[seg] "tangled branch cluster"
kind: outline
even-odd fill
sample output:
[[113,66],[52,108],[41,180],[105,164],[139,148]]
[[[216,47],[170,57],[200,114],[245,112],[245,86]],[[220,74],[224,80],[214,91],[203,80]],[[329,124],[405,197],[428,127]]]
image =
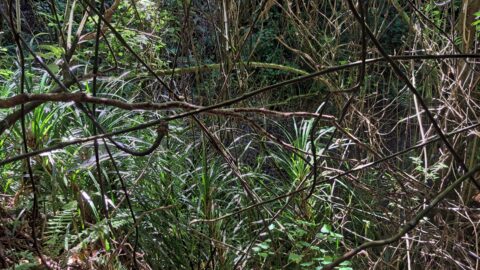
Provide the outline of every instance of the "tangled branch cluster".
[[[392,222],[400,226],[386,228],[383,239],[363,239],[363,244],[353,247],[345,243],[346,252],[322,268],[331,269],[373,247],[392,248],[400,241],[406,245],[406,256],[411,256],[409,248],[426,237],[416,228],[428,217],[435,216],[434,212],[443,202],[454,202],[452,194],[457,191],[458,209],[475,202],[474,197],[480,189],[477,173],[480,169],[477,150],[479,119],[477,115],[480,110],[477,100],[480,78],[476,62],[480,55],[470,47],[460,49],[454,44],[449,45],[452,50],[443,52],[434,47],[415,50],[425,27],[432,22],[409,0],[411,7],[425,21],[416,24],[397,6],[400,16],[410,23],[414,37],[412,54],[390,55],[379,39],[368,16],[369,8],[365,0],[355,5],[352,0],[344,1],[343,13],[353,19],[350,28],[360,29],[357,44],[359,61],[321,67],[312,52],[301,51],[289,46],[280,38],[281,43],[304,60],[314,71],[304,73],[278,65],[263,65],[249,66],[240,61],[242,50],[256,25],[276,1],[263,1],[238,46],[237,52],[229,52],[225,65],[217,65],[224,77],[223,87],[228,87],[232,74],[241,73],[248,68],[272,68],[303,75],[212,102],[208,106],[182,96],[183,89],[174,87],[174,76],[198,72],[198,68],[180,69],[173,65],[172,69],[157,70],[133,49],[112,23],[112,9],[98,9],[91,1],[81,0],[86,15],[96,20],[97,30],[89,34],[89,39],[77,37],[64,56],[61,77],[51,70],[23,37],[14,15],[14,6],[9,6],[1,14],[15,40],[21,72],[18,93],[0,100],[0,109],[17,109],[0,121],[0,135],[21,122],[24,151],[0,161],[1,166],[24,160],[29,167],[28,172],[33,188],[33,224],[39,215],[33,171],[30,167],[31,158],[76,144],[94,143],[97,175],[102,191],[101,198],[106,198],[99,154],[99,143],[105,148],[121,183],[123,193],[136,227],[138,223],[130,201],[128,191],[107,140],[121,151],[134,156],[149,156],[158,148],[168,133],[169,122],[188,119],[202,132],[239,182],[250,204],[236,211],[219,216],[192,220],[191,224],[214,224],[254,209],[260,209],[261,226],[244,249],[235,251],[241,255],[234,267],[244,267],[252,247],[297,196],[306,202],[311,199],[315,200],[316,189],[323,184],[333,184],[340,179],[347,179],[354,190],[373,194],[372,197],[384,197],[387,201],[385,206],[377,206],[388,211],[390,203],[397,206],[401,217]],[[261,196],[242,173],[236,158],[225,146],[222,140],[202,117],[202,115],[227,119],[249,126],[257,135],[280,147],[284,151],[303,158],[311,168],[310,172],[287,193],[267,199]],[[169,95],[163,101],[125,101],[98,93],[98,76],[114,71],[115,67],[100,72],[99,44],[107,40],[107,33],[113,35],[122,48],[141,65],[151,79]],[[92,136],[79,137],[40,149],[29,149],[27,143],[26,116],[41,105],[47,103],[73,103],[92,123]],[[251,105],[263,95],[282,92],[288,86],[302,85],[315,80],[329,87],[315,103],[322,106],[320,111],[277,108]],[[310,140],[312,147],[311,152],[300,149],[277,134],[264,128],[258,121],[263,118],[278,119],[307,118],[315,119]],[[121,130],[109,131],[98,122],[98,105],[107,110],[116,108],[128,111],[149,111],[162,112],[163,117]],[[26,93],[24,89],[25,79],[25,58],[28,53],[58,87],[47,93]],[[70,65],[79,41],[94,40],[94,51],[92,73],[80,77],[73,73]],[[373,74],[388,68],[398,81],[399,94],[390,100],[382,98],[382,86],[377,82],[377,93],[365,94],[363,89],[371,89]],[[115,136],[149,129],[156,128],[156,137],[153,143],[144,150],[132,149],[115,140]],[[424,65],[441,72],[442,81],[435,82],[440,94],[428,100],[418,79],[428,80],[428,75],[417,74]],[[421,152],[423,173],[402,171],[403,155]],[[314,133],[319,124],[334,126],[335,130],[325,143],[322,152],[316,150]],[[448,172],[443,173],[441,181],[431,184],[428,173],[433,163],[447,163]],[[383,187],[378,183],[362,181],[370,169],[377,171],[376,178],[391,177],[394,187]],[[306,27],[289,5],[279,5],[292,22],[300,28]],[[355,77],[353,87],[344,87],[331,78],[340,74]],[[336,140],[348,140],[349,144],[343,148],[343,153],[333,149]],[[406,110],[399,105],[404,98],[413,101],[414,110]],[[32,238],[38,255],[43,258],[33,225]],[[107,219],[113,210],[104,199],[102,209]],[[269,208],[269,204],[285,200],[283,207],[276,211]],[[209,239],[217,244],[232,249],[236,248],[218,239]],[[347,208],[340,208],[338,222],[346,218]],[[438,223],[425,225],[424,230],[438,230]],[[136,244],[133,253],[133,261],[138,268]],[[414,197],[421,198],[416,206],[408,199]],[[91,84],[90,95],[85,90],[86,84]],[[479,220],[471,222],[475,232]],[[313,38],[305,32],[302,40]],[[43,259],[43,264],[51,268],[51,263]],[[186,16],[183,27],[187,28],[189,20]],[[473,134],[473,140],[468,140],[466,133]],[[332,24],[338,23],[334,13]],[[165,81],[171,73],[171,81]],[[438,233],[428,235],[435,238]]]

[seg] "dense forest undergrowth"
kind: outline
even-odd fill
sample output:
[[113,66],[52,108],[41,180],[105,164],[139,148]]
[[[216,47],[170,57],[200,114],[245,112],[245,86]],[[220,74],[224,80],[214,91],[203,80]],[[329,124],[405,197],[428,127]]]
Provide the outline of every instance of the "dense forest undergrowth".
[[480,71],[479,67],[480,1],[360,0],[326,1],[278,0],[162,0],[2,0],[0,10],[0,269],[480,269],[480,176]]

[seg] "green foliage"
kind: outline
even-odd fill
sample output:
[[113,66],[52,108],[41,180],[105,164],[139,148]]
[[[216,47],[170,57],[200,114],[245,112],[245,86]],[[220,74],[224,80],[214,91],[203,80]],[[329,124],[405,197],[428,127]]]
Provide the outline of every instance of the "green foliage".
[[425,167],[421,158],[417,157],[410,157],[410,158],[415,166],[415,170],[423,174],[426,182],[431,183],[432,183],[439,179],[440,173],[443,169],[448,168],[448,166],[442,162],[439,162],[429,166],[428,168]]
[[[367,241],[388,237],[418,209],[429,190],[414,180],[421,179],[435,184],[445,177],[448,159],[429,157],[427,169],[415,149],[408,153],[411,157],[374,163],[412,144],[418,133],[412,115],[416,114],[411,95],[386,63],[369,61],[365,76],[360,79],[358,66],[279,87],[275,86],[249,99],[194,115],[221,144],[213,142],[192,118],[177,118],[169,122],[169,134],[151,155],[138,157],[124,153],[106,139],[98,139],[98,166],[92,141],[60,148],[30,157],[39,203],[38,238],[45,256],[66,269],[68,260],[76,256],[96,269],[132,269],[136,225],[138,229],[137,261],[145,269],[321,269],[349,250]],[[361,55],[360,32],[345,4],[337,1],[265,1],[261,7],[254,1],[141,1],[121,1],[110,21],[132,50],[186,102],[201,106],[212,105],[294,77],[359,60]],[[38,26],[23,27],[21,36],[59,81],[69,84],[72,75],[79,79],[67,91],[93,95],[93,74],[97,15],[88,16],[80,1],[54,1],[35,3]],[[23,141],[25,137],[29,151],[42,150],[70,140],[103,133],[74,103],[44,102],[25,116],[26,131],[24,135],[19,120],[0,135],[0,161],[24,154]],[[173,96],[107,28],[103,27],[99,47],[99,73],[95,80],[97,97],[130,103],[171,101]],[[18,235],[29,235],[33,207],[31,182],[26,160],[7,163],[0,168],[0,219],[6,223],[0,230],[0,238],[19,242],[5,248],[8,264],[16,269],[38,268],[38,257],[31,250],[32,243]],[[366,21],[389,54],[399,54],[416,46],[416,53],[434,54],[437,46],[447,55],[449,46],[443,46],[444,38],[435,27],[424,27],[415,14],[410,16],[421,29],[415,37],[394,7],[384,1],[372,1]],[[455,106],[477,108],[475,96],[452,101],[451,93],[467,93],[455,78],[459,59],[442,59],[442,65],[430,60],[396,61],[409,77],[415,77],[417,89],[434,112],[436,105],[442,111]],[[445,226],[440,236],[452,233],[447,217],[444,224],[423,224],[421,230],[412,232],[413,248],[368,249],[368,256],[351,258],[335,268],[344,270],[368,268],[372,259],[380,258],[377,268],[406,268],[400,262],[409,256],[417,262],[428,256],[422,244],[432,242],[424,236]],[[119,131],[191,110],[183,106],[161,110],[128,110],[97,104],[95,117],[106,132]],[[20,94],[19,50],[5,27],[0,34],[0,99]],[[25,48],[25,92],[36,94],[58,91],[59,86]],[[451,12],[459,14],[462,1],[452,1],[450,11],[433,1],[424,1],[419,9],[440,29],[452,28]],[[115,134],[112,139],[130,149],[147,149],[157,137],[155,127]],[[332,94],[319,125],[314,129],[314,112],[325,100],[325,92],[346,89],[361,81],[358,90]],[[463,107],[437,118],[449,131],[462,113]],[[368,40],[366,59],[378,57],[378,49]],[[65,59],[79,29],[80,42],[69,60]],[[459,254],[470,254],[464,251],[435,255],[435,260],[454,258]],[[316,188],[310,189],[314,183],[312,146],[317,154]],[[0,109],[0,122],[13,112],[21,108]],[[476,12],[473,25],[480,34],[480,12]],[[474,151],[469,166],[478,161],[478,152]],[[466,157],[470,150],[466,147],[458,152]],[[453,37],[456,44],[463,43],[459,35]],[[471,191],[461,198],[468,199],[474,195]],[[240,109],[249,107],[257,110],[244,112]],[[233,70],[228,69],[234,60],[237,64]],[[57,15],[53,14],[51,3],[55,4]],[[104,1],[107,8],[115,1]],[[455,223],[468,224],[459,218]],[[129,196],[128,205],[123,183]],[[82,104],[90,110],[93,104]],[[135,225],[130,210],[135,213]]]
[[476,35],[479,36],[480,34],[480,11],[478,11],[474,13],[475,18],[476,18],[472,24],[472,26],[475,26],[476,31]]

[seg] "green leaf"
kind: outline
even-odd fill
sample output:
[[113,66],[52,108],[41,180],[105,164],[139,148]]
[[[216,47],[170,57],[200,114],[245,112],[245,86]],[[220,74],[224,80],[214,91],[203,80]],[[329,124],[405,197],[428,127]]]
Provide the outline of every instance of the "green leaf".
[[5,77],[3,78],[8,79],[14,74],[11,70],[5,69],[0,69],[0,77]]
[[331,236],[334,238],[339,239],[343,238],[343,235],[336,233],[331,232],[330,235]]
[[297,228],[294,232],[294,234],[301,237],[302,236],[308,233],[304,230],[299,228]]
[[268,243],[262,242],[264,243],[260,243],[256,245],[262,249],[264,249],[264,250],[269,248],[269,247]]
[[110,251],[110,245],[108,239],[104,239],[105,247],[105,249],[107,252]]
[[260,257],[264,258],[268,257],[268,253],[262,252],[258,254]]
[[302,246],[306,247],[310,247],[311,245],[312,244],[304,241],[300,241],[299,244]]
[[321,229],[320,231],[323,233],[328,234],[326,233],[330,233],[332,228],[331,229],[331,225],[327,224],[324,224]]
[[315,263],[313,262],[306,262],[299,265],[306,267],[311,266]]
[[325,256],[323,259],[322,265],[323,264],[329,264],[333,262],[333,257],[329,256]]
[[87,192],[86,192],[82,190],[81,192],[82,196],[87,202],[95,216],[98,222],[99,220],[100,222],[100,216],[95,205],[93,201]]
[[54,74],[58,72],[59,70],[59,68],[56,64],[52,63],[53,64],[48,64],[47,66],[49,70],[51,70]]
[[296,263],[300,263],[303,257],[303,255],[296,254],[294,253],[290,253],[289,256],[288,260]]

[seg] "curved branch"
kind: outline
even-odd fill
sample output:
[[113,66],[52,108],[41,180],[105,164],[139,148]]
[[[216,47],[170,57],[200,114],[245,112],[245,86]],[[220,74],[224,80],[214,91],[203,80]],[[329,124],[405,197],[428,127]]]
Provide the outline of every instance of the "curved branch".
[[150,154],[160,145],[162,140],[164,136],[168,134],[168,123],[166,122],[161,122],[157,127],[156,131],[157,133],[156,139],[150,147],[142,151],[138,151],[132,150],[123,146],[116,141],[112,139],[111,138],[111,137],[108,138],[116,147],[125,152],[134,156],[145,156]]

